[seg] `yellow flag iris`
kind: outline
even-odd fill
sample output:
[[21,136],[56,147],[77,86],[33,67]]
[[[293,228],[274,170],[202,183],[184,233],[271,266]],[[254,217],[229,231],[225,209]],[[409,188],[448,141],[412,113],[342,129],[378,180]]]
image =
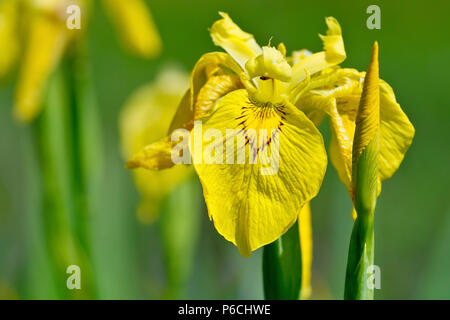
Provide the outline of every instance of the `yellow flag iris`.
[[[222,18],[213,24],[210,31],[213,42],[227,52],[214,52],[203,55],[196,64],[191,74],[190,87],[180,103],[167,136],[136,153],[127,163],[128,168],[142,167],[155,170],[173,167],[171,152],[175,144],[169,136],[179,128],[192,130],[195,121],[202,120],[201,129],[191,131],[191,153],[194,159],[194,165],[202,184],[209,215],[219,233],[237,246],[243,256],[247,256],[254,250],[277,239],[296,221],[302,207],[318,193],[326,166],[326,157],[322,138],[316,127],[326,115],[330,116],[334,134],[330,148],[331,159],[341,178],[351,192],[351,157],[356,114],[361,94],[364,74],[352,69],[343,69],[338,66],[346,57],[340,24],[333,17],[325,19],[329,30],[322,37],[324,51],[313,53],[306,50],[292,52],[292,56],[286,57],[286,47],[282,43],[277,46],[259,46],[252,35],[240,29],[227,14],[221,12]],[[381,118],[380,129],[380,181],[390,177],[398,167],[413,137],[414,129],[396,101],[392,89],[381,79],[380,90]],[[225,158],[235,157],[235,148],[232,155],[225,147],[220,151],[208,140],[196,140],[210,130],[218,130],[221,137],[225,137],[228,129],[240,130],[237,136],[246,135],[245,162],[238,164],[197,162],[195,158],[213,150],[223,154]],[[271,137],[257,134],[249,137],[247,133],[252,129],[279,129],[279,169],[271,175],[261,175],[262,164],[252,164],[250,159],[271,145]],[[202,144],[202,148],[195,148],[198,141]],[[228,139],[224,139],[222,145],[226,145]]]
[[[2,54],[0,58],[0,79],[4,77],[14,66],[20,54],[22,57],[18,83],[15,96],[14,114],[19,121],[30,122],[38,115],[42,106],[42,99],[48,78],[60,61],[69,44],[77,34],[84,31],[91,1],[83,0],[3,0],[0,4],[0,47]],[[161,46],[161,42],[150,14],[142,0],[119,1],[115,0],[104,0],[103,3],[119,26],[120,35],[125,39],[129,49],[140,56],[152,57],[159,53]],[[67,8],[72,5],[78,5],[80,9],[81,30],[67,28],[67,22],[69,15]],[[23,45],[18,34],[22,35],[24,40]]]
[[[326,154],[322,137],[313,122],[295,105],[299,97],[307,87],[311,76],[344,61],[345,55],[340,26],[334,18],[327,18],[328,32],[322,38],[324,50],[297,61],[286,57],[286,47],[281,43],[277,48],[270,46],[259,46],[251,34],[243,31],[223,12],[222,18],[213,24],[210,31],[214,43],[227,52],[214,52],[203,55],[196,64],[191,75],[190,88],[181,102],[172,123],[168,136],[144,148],[128,161],[128,168],[143,167],[155,170],[173,166],[171,151],[174,145],[169,135],[178,128],[192,129],[195,120],[202,120],[201,135],[210,129],[217,130],[225,137],[228,129],[239,130],[236,139],[243,135],[247,138],[245,146],[245,161],[241,164],[193,162],[202,184],[209,215],[219,233],[236,245],[243,256],[247,256],[256,249],[277,239],[295,223],[303,206],[311,200],[319,191],[326,168]],[[256,132],[261,129],[278,130],[277,142],[279,146],[279,169],[268,176],[260,173],[264,165],[260,163],[251,163],[251,159],[275,142],[269,136],[247,135],[252,129]],[[200,149],[190,151],[195,159],[197,153],[203,155],[211,149],[210,141],[203,140]],[[223,157],[230,157],[225,147],[227,140],[223,139]],[[195,130],[191,133],[191,144],[196,145]]]

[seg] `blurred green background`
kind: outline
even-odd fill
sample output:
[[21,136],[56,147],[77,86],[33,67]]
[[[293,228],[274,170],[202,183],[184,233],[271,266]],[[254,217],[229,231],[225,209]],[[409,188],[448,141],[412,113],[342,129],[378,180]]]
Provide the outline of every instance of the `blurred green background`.
[[[97,3],[88,31],[91,69],[101,116],[103,142],[101,146],[106,174],[102,184],[100,198],[101,207],[89,219],[92,247],[91,255],[97,299],[155,299],[164,297],[166,280],[159,222],[149,226],[139,224],[135,212],[139,197],[119,150],[118,115],[125,101],[136,88],[153,80],[161,66],[170,63],[178,63],[188,72],[203,53],[220,49],[213,45],[207,30],[218,17],[217,11],[227,12],[241,28],[254,34],[259,44],[284,42],[289,52],[296,49],[322,50],[318,34],[326,31],[325,16],[335,16],[341,24],[348,58],[341,66],[366,70],[373,41],[378,39],[380,46],[380,76],[393,87],[398,101],[416,128],[416,136],[400,168],[393,178],[385,182],[377,205],[375,231],[375,263],[381,267],[381,289],[375,292],[376,299],[450,299],[450,151],[448,143],[450,123],[449,75],[450,71],[450,18],[450,3],[446,1],[307,1],[230,0],[222,1],[200,0],[155,0],[148,3],[163,41],[163,54],[155,60],[138,59],[126,53],[120,46],[109,19]],[[14,78],[0,85],[0,298],[57,298],[49,265],[39,208],[40,177],[30,128],[14,122],[12,116]],[[320,193],[312,202],[314,257],[312,275],[313,299],[342,299],[348,246],[352,226],[350,198],[330,164]],[[242,258],[235,247],[219,236],[209,221],[206,212],[202,212],[199,240],[195,253],[195,263],[188,287],[179,297],[197,299],[263,299],[260,249],[247,259]],[[366,7],[375,3],[381,7],[381,30],[368,30],[366,26]],[[321,127],[328,141],[328,124]]]

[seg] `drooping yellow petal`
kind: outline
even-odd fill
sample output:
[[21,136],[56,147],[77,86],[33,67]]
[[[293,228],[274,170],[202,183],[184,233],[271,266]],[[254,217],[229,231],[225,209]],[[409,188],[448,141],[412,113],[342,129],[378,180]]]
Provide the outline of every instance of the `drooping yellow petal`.
[[342,113],[344,114],[339,113],[334,100],[334,106],[330,111],[332,131],[332,138],[330,146],[331,160],[336,169],[341,180],[346,186],[351,196],[352,194],[351,182],[352,166],[352,160],[353,140],[355,129],[355,122],[356,112]]
[[244,69],[247,60],[262,53],[262,50],[255,40],[252,34],[242,31],[231,19],[226,13],[220,12],[220,14],[223,18],[215,22],[210,29],[210,33],[214,44],[221,47],[232,56],[235,61]]
[[397,102],[393,90],[385,81],[381,80],[380,85],[380,160],[378,168],[380,175],[380,179],[383,181],[390,178],[399,167],[408,149],[412,142],[415,133],[415,129]]
[[44,14],[37,14],[32,16],[32,20],[29,26],[29,32],[26,43],[25,50],[25,55],[23,59],[17,88],[15,98],[15,115],[20,121],[27,122],[32,121],[39,112],[42,106],[42,96],[48,78],[51,73],[59,62],[64,49],[68,41],[69,37],[67,29],[63,22],[51,18]]
[[323,43],[324,51],[318,52],[305,57],[304,59],[300,59],[298,63],[292,67],[293,72],[291,88],[295,86],[306,78],[306,71],[311,75],[338,64],[344,61],[346,57],[342,35],[341,28],[336,19],[332,17],[327,17],[326,21],[328,28],[327,35],[321,37]]
[[313,243],[312,230],[311,213],[310,204],[311,203],[307,202],[300,211],[298,224],[299,228],[300,246],[301,250],[302,268],[301,293],[301,299],[305,300],[309,298],[311,294],[311,271],[313,255]]
[[122,40],[130,51],[139,56],[146,58],[152,58],[157,56],[161,53],[162,43],[160,37],[150,12],[143,0],[103,0],[103,3],[110,15]]
[[0,79],[2,79],[11,69],[14,65],[18,57],[19,51],[19,40],[17,36],[18,30],[18,21],[19,17],[18,6],[19,4],[17,0],[5,0],[0,3],[0,48],[1,52],[0,57]]
[[[320,187],[326,167],[326,156],[321,135],[312,122],[302,113],[289,103],[281,107],[267,106],[256,106],[249,100],[247,91],[242,89],[230,93],[217,102],[212,114],[203,123],[203,127],[199,129],[194,128],[191,134],[191,151],[193,155],[194,166],[200,178],[209,214],[218,232],[236,245],[243,256],[249,256],[252,251],[279,238],[298,219],[298,214],[305,203],[316,195]],[[210,129],[220,136],[214,141],[200,141],[201,146],[198,150],[199,137]],[[211,148],[218,154],[222,153],[222,163],[206,162]],[[227,137],[227,129],[234,129],[235,134]],[[278,162],[276,149],[279,145]],[[267,129],[261,134],[259,129]],[[244,160],[239,155],[245,155]]]
[[298,108],[305,112],[317,126],[324,113],[329,115],[332,128],[330,147],[330,159],[337,171],[340,179],[346,186],[351,195],[351,178],[352,150],[356,116],[359,100],[359,96],[352,93],[356,90],[354,85],[344,85],[344,86],[326,90],[316,90],[309,94],[304,95],[297,103]]

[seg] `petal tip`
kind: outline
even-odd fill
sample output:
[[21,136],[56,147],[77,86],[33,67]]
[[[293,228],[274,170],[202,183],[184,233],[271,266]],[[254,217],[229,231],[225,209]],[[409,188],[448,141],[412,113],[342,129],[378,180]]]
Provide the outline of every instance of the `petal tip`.
[[126,162],[124,167],[127,169],[134,169],[140,167],[139,162],[132,158],[133,159],[131,159]]

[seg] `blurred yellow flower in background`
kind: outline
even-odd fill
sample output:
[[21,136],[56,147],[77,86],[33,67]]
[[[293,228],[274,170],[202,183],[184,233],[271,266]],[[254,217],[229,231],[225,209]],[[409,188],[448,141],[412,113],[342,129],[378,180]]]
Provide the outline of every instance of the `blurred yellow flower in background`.
[[0,46],[2,43],[2,53],[0,56],[0,79],[3,79],[10,71],[18,58],[19,52],[19,40],[17,35],[18,31],[19,9],[17,0],[5,0],[0,3]]
[[[143,86],[135,91],[124,105],[120,118],[120,133],[123,155],[127,159],[140,150],[143,146],[154,142],[167,134],[168,125],[175,114],[177,106],[189,84],[189,76],[176,67],[165,67],[159,74],[154,82]],[[133,171],[133,177],[138,190],[141,196],[141,202],[138,209],[138,219],[143,223],[150,223],[157,217],[160,201],[178,184],[192,173],[192,169],[184,165],[180,165],[170,170],[150,171],[141,168]]]
[[127,48],[133,53],[144,58],[154,58],[160,54],[162,47],[162,43],[151,14],[143,0],[102,0],[103,5],[110,15],[111,19],[115,24],[121,40],[126,48]]
[[[66,47],[73,37],[80,33],[75,30],[69,30],[66,26],[65,8],[72,2],[62,0],[60,1],[36,1],[18,2],[23,10],[21,14],[26,21],[26,25],[23,30],[24,44],[18,82],[16,89],[15,100],[14,113],[17,119],[23,122],[29,122],[33,120],[40,111],[45,88],[48,78],[60,61]],[[82,1],[75,2],[84,8]]]
[[[20,57],[20,72],[15,97],[14,113],[17,119],[22,122],[30,122],[39,114],[48,78],[59,63],[70,42],[79,34],[84,31],[90,6],[93,1],[85,0],[4,0],[0,5],[0,49],[2,53],[0,60],[0,79],[6,76]],[[103,3],[118,26],[118,31],[122,38],[126,40],[127,48],[140,56],[149,58],[158,55],[162,46],[151,16],[142,0],[130,0],[126,1],[104,0]],[[68,29],[67,22],[69,15],[67,8],[72,5],[80,6],[81,29]]]

